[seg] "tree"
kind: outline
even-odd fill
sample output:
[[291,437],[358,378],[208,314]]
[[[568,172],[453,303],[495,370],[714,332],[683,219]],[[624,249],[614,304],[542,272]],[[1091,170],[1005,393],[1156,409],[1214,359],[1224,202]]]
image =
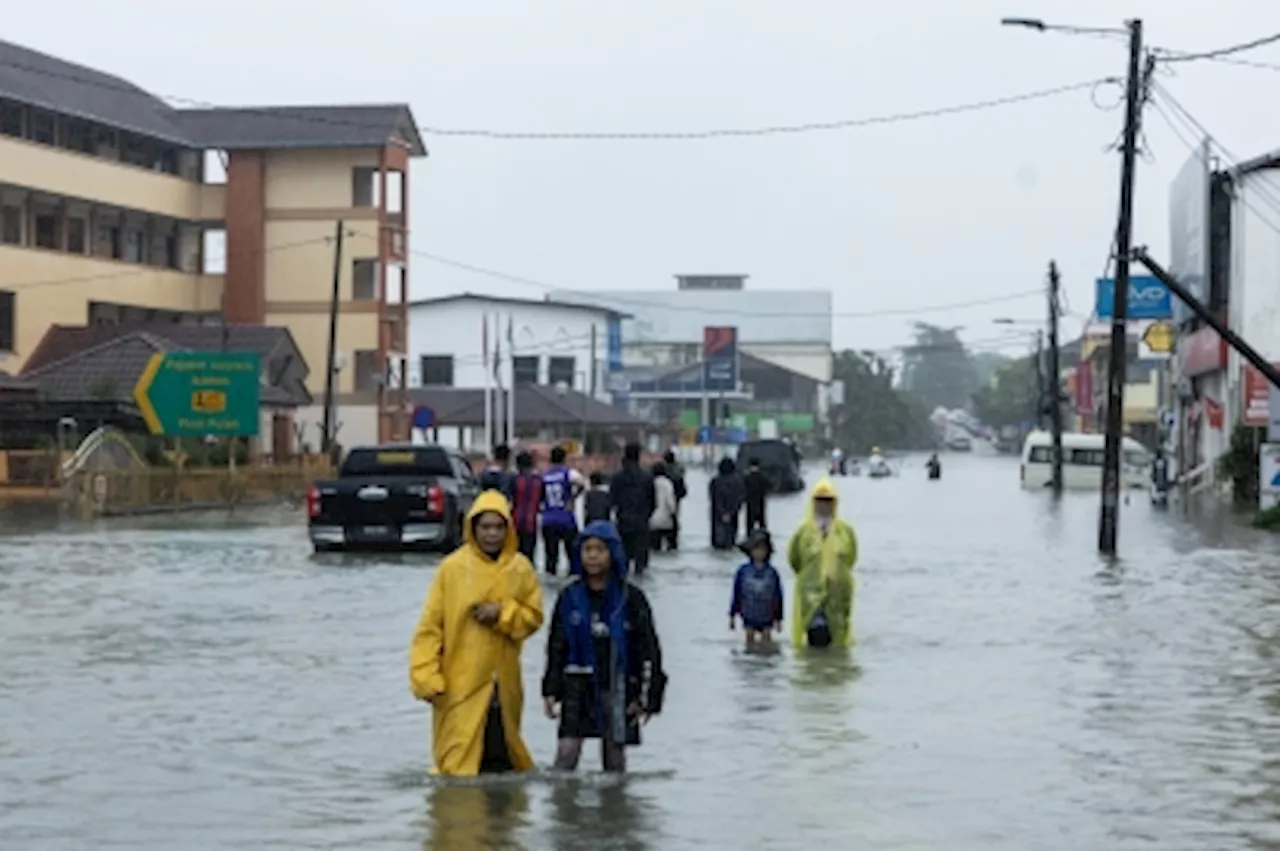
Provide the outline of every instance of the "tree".
[[934,443],[928,412],[918,401],[895,388],[895,372],[882,358],[872,353],[844,350],[835,357],[833,372],[834,378],[844,383],[844,403],[833,407],[831,414],[833,425],[833,438],[838,445],[854,453],[868,452],[873,446],[899,449],[932,448]]
[[989,384],[974,391],[971,398],[973,413],[983,423],[998,428],[1037,419],[1037,408],[1039,404],[1037,378],[1034,358],[1027,357],[1011,361],[997,370]]
[[965,408],[980,385],[977,368],[969,352],[959,337],[959,327],[947,328],[917,322],[914,326],[914,342],[904,350],[904,387],[930,411],[939,406],[950,410]]

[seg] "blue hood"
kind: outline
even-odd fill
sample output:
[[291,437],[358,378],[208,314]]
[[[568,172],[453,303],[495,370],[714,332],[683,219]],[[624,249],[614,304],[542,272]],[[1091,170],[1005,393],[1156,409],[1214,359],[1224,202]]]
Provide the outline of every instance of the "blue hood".
[[583,573],[581,562],[581,551],[583,543],[588,539],[594,538],[604,541],[611,555],[613,574],[619,582],[625,582],[627,578],[628,562],[620,535],[613,523],[605,520],[596,520],[586,525],[574,542],[570,569],[572,575],[581,577]]

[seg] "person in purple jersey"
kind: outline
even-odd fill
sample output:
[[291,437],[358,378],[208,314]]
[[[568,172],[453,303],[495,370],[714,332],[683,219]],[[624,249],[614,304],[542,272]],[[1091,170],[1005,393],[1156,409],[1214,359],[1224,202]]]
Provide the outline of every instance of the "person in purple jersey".
[[577,520],[575,510],[575,502],[582,488],[581,475],[565,466],[566,453],[562,447],[554,447],[550,455],[551,466],[542,473],[542,532],[544,544],[545,571],[554,576],[557,572],[560,553],[562,549],[568,562],[571,556],[571,546],[577,534]]

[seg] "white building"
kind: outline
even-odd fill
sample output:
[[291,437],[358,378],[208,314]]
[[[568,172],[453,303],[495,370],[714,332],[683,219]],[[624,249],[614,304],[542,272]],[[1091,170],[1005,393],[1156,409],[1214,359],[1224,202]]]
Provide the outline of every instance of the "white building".
[[736,326],[740,351],[827,385],[832,377],[833,297],[829,290],[769,290],[748,288],[744,276],[679,276],[676,290],[639,290],[599,292],[557,291],[551,297],[595,304],[626,314],[621,323],[625,367],[681,366],[699,361],[705,326]]
[[[501,385],[507,387],[519,384],[562,385],[606,401],[608,397],[605,377],[609,360],[609,341],[619,342],[617,324],[623,317],[616,311],[592,304],[560,299],[529,300],[464,293],[410,302],[409,308],[409,387],[483,388],[486,384],[486,374],[493,375],[494,349],[498,354]],[[485,322],[487,317],[489,364],[485,363]]]

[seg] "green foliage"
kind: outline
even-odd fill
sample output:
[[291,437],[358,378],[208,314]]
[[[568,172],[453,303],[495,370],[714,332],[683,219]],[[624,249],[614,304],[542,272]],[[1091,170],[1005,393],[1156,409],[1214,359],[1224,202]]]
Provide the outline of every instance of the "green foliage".
[[903,384],[907,391],[929,411],[939,406],[949,409],[967,408],[971,395],[980,387],[979,372],[970,353],[958,336],[959,328],[946,328],[918,322],[914,326],[914,343],[904,350],[905,358]]
[[1038,387],[1034,359],[1023,358],[1009,362],[996,371],[989,384],[978,389],[971,396],[973,413],[981,422],[997,428],[1036,419]]
[[929,422],[929,410],[921,401],[894,388],[895,372],[883,359],[873,353],[844,350],[834,358],[834,378],[844,382],[844,404],[832,407],[833,442],[850,452],[856,454],[866,453],[874,446],[899,449],[933,448],[935,444],[932,426]]
[[1258,447],[1261,442],[1261,429],[1238,424],[1232,433],[1228,451],[1218,459],[1217,466],[1218,477],[1232,480],[1233,500],[1240,505],[1256,504],[1259,493]]
[[1280,532],[1280,505],[1257,513],[1254,517],[1251,525],[1256,528],[1272,532]]

